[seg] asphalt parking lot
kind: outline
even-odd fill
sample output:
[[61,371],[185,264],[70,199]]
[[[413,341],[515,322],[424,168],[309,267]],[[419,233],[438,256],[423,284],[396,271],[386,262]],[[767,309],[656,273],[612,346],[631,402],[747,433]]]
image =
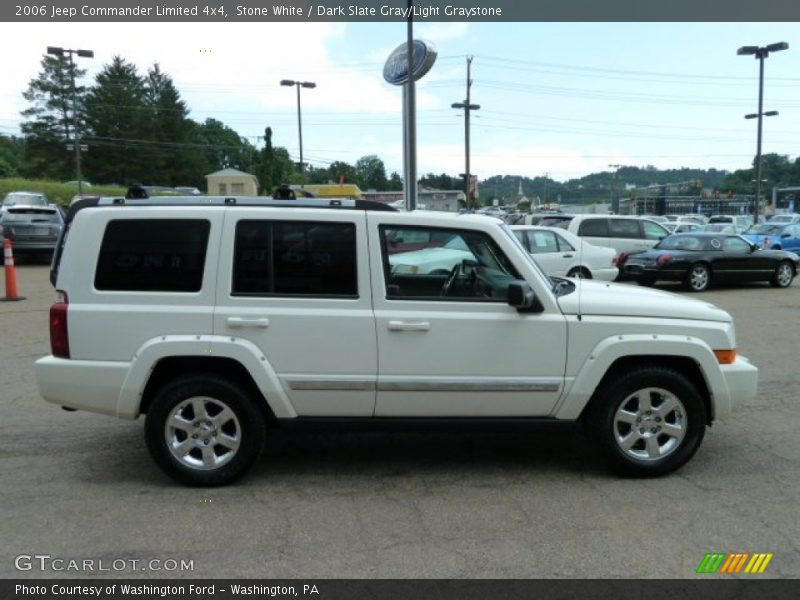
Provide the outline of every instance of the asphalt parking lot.
[[[0,577],[108,576],[114,572],[17,571],[15,557],[36,554],[68,559],[193,560],[192,577],[367,577],[372,578],[691,577],[706,552],[774,552],[764,577],[800,577],[800,373],[798,369],[800,281],[786,291],[760,284],[713,290],[698,296],[730,311],[736,319],[739,350],[760,368],[759,397],[730,419],[711,428],[697,456],[674,476],[652,480],[621,479],[607,471],[586,442],[576,435],[484,434],[279,434],[271,440],[265,457],[248,477],[233,487],[208,490],[183,488],[168,480],[151,461],[144,444],[142,424],[83,413],[68,413],[39,399],[33,375],[33,360],[49,352],[47,312],[53,297],[46,264],[24,264],[17,269],[23,302],[0,303],[0,502],[2,513]],[[126,569],[119,576],[181,576],[178,572]]]

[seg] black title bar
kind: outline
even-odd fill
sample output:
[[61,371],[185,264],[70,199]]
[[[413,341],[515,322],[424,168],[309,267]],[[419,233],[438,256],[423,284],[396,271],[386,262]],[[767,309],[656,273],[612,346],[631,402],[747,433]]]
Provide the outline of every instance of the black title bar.
[[[0,20],[20,22],[102,22],[130,21],[153,22],[332,22],[406,21],[409,16],[407,0],[288,0],[266,2],[262,0],[58,0],[51,1],[9,0],[0,3]],[[630,22],[645,21],[691,22],[800,21],[800,3],[795,0],[676,0],[664,1],[642,0],[485,0],[414,0],[413,19],[418,22],[443,21],[508,22],[562,22],[577,21]]]

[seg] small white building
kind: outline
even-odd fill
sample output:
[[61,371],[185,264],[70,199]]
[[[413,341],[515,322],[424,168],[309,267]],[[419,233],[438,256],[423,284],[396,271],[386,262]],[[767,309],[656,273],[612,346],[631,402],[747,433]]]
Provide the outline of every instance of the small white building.
[[216,172],[206,175],[207,185],[207,194],[215,196],[256,196],[258,193],[258,179],[253,175],[234,168],[226,168]]

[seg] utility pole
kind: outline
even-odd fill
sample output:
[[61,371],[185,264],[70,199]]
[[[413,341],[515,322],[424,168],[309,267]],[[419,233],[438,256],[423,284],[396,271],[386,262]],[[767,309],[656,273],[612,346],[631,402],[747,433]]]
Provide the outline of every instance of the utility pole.
[[608,167],[614,169],[612,177],[611,202],[611,209],[614,214],[619,214],[619,196],[617,190],[617,182],[619,170],[624,165],[618,164],[609,164]]
[[547,190],[547,178],[548,180],[550,174],[549,172],[545,172],[543,176],[544,178],[544,188],[543,192],[542,205],[547,206],[546,194]]
[[474,198],[471,198],[470,192],[471,188],[470,157],[470,111],[480,109],[480,105],[470,103],[470,89],[472,84],[471,73],[471,65],[473,57],[468,55],[467,60],[466,93],[466,98],[463,103],[452,103],[451,108],[464,109],[465,121],[465,172],[464,176],[465,180],[465,193],[467,208],[474,208]]

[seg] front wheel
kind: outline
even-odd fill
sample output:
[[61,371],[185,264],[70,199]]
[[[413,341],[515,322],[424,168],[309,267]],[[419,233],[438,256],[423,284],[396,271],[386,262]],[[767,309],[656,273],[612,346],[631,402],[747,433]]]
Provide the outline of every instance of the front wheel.
[[626,474],[638,476],[657,476],[673,472],[691,459],[703,440],[707,419],[704,401],[691,382],[682,374],[672,369],[656,367],[644,367],[627,373],[599,393],[587,415],[589,431],[615,467]]
[[244,474],[260,456],[265,445],[266,419],[252,395],[229,380],[218,376],[197,374],[176,379],[166,384],[156,395],[148,411],[145,424],[145,435],[148,448],[154,460],[167,475],[185,485],[212,486],[227,484]]
[[774,287],[783,288],[789,287],[792,283],[795,276],[794,269],[791,263],[787,261],[783,261],[778,264],[770,282]]

